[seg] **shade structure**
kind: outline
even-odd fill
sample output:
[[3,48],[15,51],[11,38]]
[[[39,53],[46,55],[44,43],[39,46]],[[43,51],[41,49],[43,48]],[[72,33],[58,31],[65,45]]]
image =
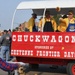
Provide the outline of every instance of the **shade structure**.
[[[34,13],[38,14],[36,15],[41,15],[43,12],[45,8],[50,10],[51,14],[56,15],[58,13],[62,14],[66,14],[69,10],[71,10],[75,11],[75,0],[40,0],[42,1],[38,0],[36,1],[34,0],[32,1],[26,1],[22,2],[18,5],[16,9],[19,10],[28,9],[32,9]],[[58,12],[55,10],[58,6],[61,10],[61,11]]]

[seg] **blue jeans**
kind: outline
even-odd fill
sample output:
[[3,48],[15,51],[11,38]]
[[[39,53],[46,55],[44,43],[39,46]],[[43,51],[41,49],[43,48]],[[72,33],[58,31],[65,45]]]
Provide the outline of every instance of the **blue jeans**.
[[[10,51],[9,46],[1,46],[1,58],[4,60],[8,61],[9,59],[9,55],[10,57],[9,53],[9,49]],[[4,58],[4,56],[5,56],[5,57]]]

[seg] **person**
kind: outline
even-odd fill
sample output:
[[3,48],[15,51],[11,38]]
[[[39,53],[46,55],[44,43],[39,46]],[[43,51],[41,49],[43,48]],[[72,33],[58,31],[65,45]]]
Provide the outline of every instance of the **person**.
[[36,28],[35,20],[37,17],[38,16],[34,13],[33,13],[31,18],[29,19],[28,24],[28,28],[30,32],[37,32],[38,30]]
[[[10,51],[11,37],[9,34],[7,34],[7,30],[4,30],[4,34],[1,36],[1,38],[0,38],[0,44],[1,44],[1,57],[3,60],[9,61],[9,51]],[[5,54],[5,57],[4,57]],[[5,58],[6,57],[6,58]]]
[[[65,22],[60,21],[59,23],[57,32],[66,32],[66,26],[67,26]],[[63,15],[62,17],[63,19],[67,18],[67,15]]]
[[[0,31],[0,39],[3,34],[3,31]],[[0,58],[1,56],[1,43],[0,45]]]
[[19,26],[17,32],[22,32],[22,31],[20,27]]
[[75,32],[75,24],[74,11],[73,10],[69,10],[68,13],[68,17],[64,19],[62,18],[60,18],[60,22],[61,21],[66,23],[66,32]]
[[[57,29],[57,25],[55,21],[51,15],[50,16],[50,11],[48,10],[46,10],[45,15],[45,17],[40,20],[39,23],[39,28],[41,28],[41,32],[43,29],[43,32],[55,32]],[[43,28],[42,29],[42,27],[43,27]]]
[[12,34],[11,29],[8,29],[7,31],[10,36],[11,38],[12,36]]
[[23,24],[20,24],[18,28],[19,33],[20,32],[24,32],[24,28]]
[[10,55],[11,53],[11,47],[12,35],[11,29],[8,29],[7,31],[7,35],[8,33],[10,37],[10,41],[9,52],[9,60],[13,59],[14,57]]
[[4,70],[5,71],[10,72],[14,71],[14,70],[19,68],[21,65],[18,63],[12,64],[14,63],[9,63],[4,60],[1,58],[0,59],[0,69]]

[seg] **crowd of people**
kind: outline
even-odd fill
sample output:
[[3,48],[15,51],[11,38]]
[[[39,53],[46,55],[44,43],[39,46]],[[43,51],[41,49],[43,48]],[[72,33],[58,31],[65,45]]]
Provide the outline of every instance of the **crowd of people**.
[[[39,22],[38,25],[35,23],[36,17],[37,19],[37,14],[33,13],[31,18],[30,18],[28,22],[23,22],[25,23],[18,25],[20,26],[16,28],[12,31],[15,32],[25,32],[23,31],[30,32],[75,32],[75,23],[74,12],[71,10],[68,12],[69,13],[60,18],[59,19],[60,22],[58,26],[55,20],[51,14],[49,10],[48,9],[45,13],[45,17],[42,17]],[[10,29],[9,30],[5,30],[2,32],[0,32],[0,49],[1,53],[0,62],[0,68],[6,71],[12,70],[11,71],[19,67],[21,65],[17,64],[11,64],[6,62],[10,60],[11,43],[12,37],[12,33]],[[5,68],[2,67],[5,66]]]
[[37,25],[35,21],[37,18],[37,14],[33,13],[31,18],[30,18],[28,22],[24,22],[24,23],[19,25],[19,27],[17,27],[12,31],[23,32],[23,31],[30,32],[74,32],[75,30],[75,26],[74,28],[75,24],[74,26],[75,22],[74,14],[73,10],[68,11],[68,13],[63,15],[60,19],[59,17],[59,26],[53,16],[51,14],[49,10],[46,10],[45,15],[45,17],[42,17],[39,21]]
[[10,30],[5,30],[0,32],[0,69],[1,69],[8,72],[12,71],[19,68],[20,66],[20,64],[18,63],[14,64],[10,63],[7,62],[11,60],[10,52],[11,46],[11,30],[9,29]]

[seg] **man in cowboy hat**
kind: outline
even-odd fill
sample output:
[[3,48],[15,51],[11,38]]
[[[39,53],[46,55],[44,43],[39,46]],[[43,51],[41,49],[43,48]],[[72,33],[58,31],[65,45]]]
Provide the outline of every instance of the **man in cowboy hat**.
[[[55,21],[52,17],[49,10],[46,10],[45,15],[45,17],[40,20],[39,24],[39,28],[42,29],[42,25],[43,26],[43,32],[53,32],[57,30],[57,26]],[[42,30],[41,30],[41,31],[42,31]]]
[[37,17],[38,16],[34,13],[33,13],[31,18],[29,19],[28,24],[28,28],[30,32],[37,31],[35,28],[36,24],[35,26],[35,20]]
[[69,10],[67,16],[68,14],[68,17],[64,19],[62,18],[59,19],[60,21],[65,23],[66,24],[65,28],[66,26],[65,31],[68,32],[75,32],[75,21],[74,14],[73,10]]

